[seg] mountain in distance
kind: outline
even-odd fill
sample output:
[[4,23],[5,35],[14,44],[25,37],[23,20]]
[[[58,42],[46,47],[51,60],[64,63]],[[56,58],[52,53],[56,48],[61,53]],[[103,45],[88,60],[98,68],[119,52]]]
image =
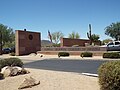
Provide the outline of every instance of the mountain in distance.
[[54,44],[48,40],[41,40],[41,47],[50,47]]

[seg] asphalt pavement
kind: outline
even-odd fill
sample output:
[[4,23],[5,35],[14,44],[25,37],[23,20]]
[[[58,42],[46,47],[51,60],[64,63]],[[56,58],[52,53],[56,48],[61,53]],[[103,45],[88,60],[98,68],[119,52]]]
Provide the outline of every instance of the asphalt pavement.
[[98,59],[94,60],[96,59],[92,60],[89,60],[85,59],[87,60],[83,59],[85,60],[81,59],[74,59],[76,60],[71,59],[67,59],[55,58],[50,58],[52,59],[47,59],[35,61],[33,62],[25,63],[24,67],[27,68],[29,68],[41,69],[48,70],[61,71],[68,72],[83,73],[88,73],[97,74],[97,71],[99,67],[102,63],[106,62],[105,60],[101,61],[103,60],[96,60]]

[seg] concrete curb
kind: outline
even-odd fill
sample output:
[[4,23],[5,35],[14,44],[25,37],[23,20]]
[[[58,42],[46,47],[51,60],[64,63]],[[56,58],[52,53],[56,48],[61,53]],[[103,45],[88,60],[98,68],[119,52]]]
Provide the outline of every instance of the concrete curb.
[[94,77],[98,77],[98,74],[94,74],[88,73],[82,73],[82,75],[90,76]]

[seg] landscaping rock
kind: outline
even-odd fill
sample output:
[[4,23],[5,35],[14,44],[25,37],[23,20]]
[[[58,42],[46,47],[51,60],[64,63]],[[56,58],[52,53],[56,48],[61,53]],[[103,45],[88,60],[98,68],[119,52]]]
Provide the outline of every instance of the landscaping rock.
[[4,76],[1,72],[0,75],[0,80],[4,79]]
[[5,77],[9,77],[11,73],[11,67],[9,66],[5,66],[7,67],[3,67],[1,70],[1,72],[4,76]]
[[21,85],[20,85],[18,89],[31,88],[33,86],[41,84],[40,83],[40,81],[36,81],[34,78],[30,77],[29,78],[25,78],[25,79]]
[[11,71],[10,76],[14,76],[18,75],[19,70],[16,68],[12,68]]
[[12,67],[8,66],[5,67],[3,67],[1,71],[1,73],[5,76],[3,77],[14,76],[22,74],[26,74],[31,73],[23,68],[16,66]]
[[6,66],[1,69],[1,73],[5,73],[3,72],[8,68],[10,67],[8,66]]
[[44,55],[43,54],[39,54],[38,52],[37,56],[43,57]]
[[30,53],[32,54],[28,54],[31,56],[36,56],[36,53]]
[[22,69],[19,73],[20,74],[26,74],[31,73],[29,71],[23,68]]

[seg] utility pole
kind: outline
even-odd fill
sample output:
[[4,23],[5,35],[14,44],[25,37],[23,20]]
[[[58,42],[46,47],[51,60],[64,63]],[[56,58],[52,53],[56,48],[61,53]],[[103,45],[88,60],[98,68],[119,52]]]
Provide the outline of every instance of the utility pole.
[[2,31],[0,29],[0,55],[2,55]]

